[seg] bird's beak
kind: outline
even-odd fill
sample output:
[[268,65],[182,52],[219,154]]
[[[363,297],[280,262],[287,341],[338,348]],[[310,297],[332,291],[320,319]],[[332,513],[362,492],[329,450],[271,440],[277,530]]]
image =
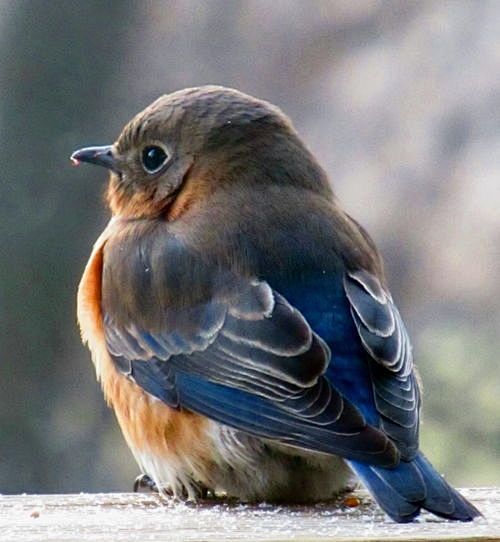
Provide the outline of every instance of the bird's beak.
[[74,165],[79,165],[81,161],[101,166],[118,173],[119,172],[115,158],[112,152],[112,146],[99,146],[82,148],[73,153],[70,158]]

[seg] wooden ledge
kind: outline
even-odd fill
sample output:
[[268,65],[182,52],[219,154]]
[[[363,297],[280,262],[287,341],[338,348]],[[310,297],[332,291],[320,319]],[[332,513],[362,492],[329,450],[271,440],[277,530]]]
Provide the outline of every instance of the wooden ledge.
[[2,542],[37,541],[72,542],[170,541],[174,542],[231,541],[282,542],[296,540],[303,542],[330,541],[340,542],[397,541],[401,542],[444,541],[500,541],[500,489],[494,488],[463,489],[464,494],[482,511],[485,517],[470,523],[457,523],[444,521],[424,513],[417,522],[405,525],[397,524],[386,518],[364,491],[353,494],[361,500],[361,504],[355,507],[324,505],[311,506],[239,505],[221,502],[195,505],[162,501],[158,496],[149,494],[12,495],[0,497],[0,538]]

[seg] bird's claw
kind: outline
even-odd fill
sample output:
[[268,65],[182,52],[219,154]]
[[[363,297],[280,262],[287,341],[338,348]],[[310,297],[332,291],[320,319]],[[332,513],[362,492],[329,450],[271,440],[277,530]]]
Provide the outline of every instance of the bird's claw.
[[133,486],[133,491],[136,493],[159,493],[158,488],[152,478],[146,474],[140,474],[135,480]]
[[[191,485],[191,489],[193,490],[194,496],[190,494],[186,488],[183,489],[180,495],[175,495],[173,490],[169,487],[162,487],[161,492],[163,495],[171,497],[176,497],[182,500],[207,500],[213,493],[203,484],[199,482],[193,482]],[[133,491],[136,493],[160,493],[159,488],[150,476],[146,474],[140,474],[135,480],[133,486]]]

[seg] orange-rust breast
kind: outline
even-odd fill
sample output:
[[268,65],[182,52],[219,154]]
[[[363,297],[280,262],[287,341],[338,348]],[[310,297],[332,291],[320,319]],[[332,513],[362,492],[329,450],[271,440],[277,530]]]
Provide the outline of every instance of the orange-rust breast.
[[186,463],[199,465],[209,462],[209,448],[206,436],[209,420],[201,416],[185,411],[172,409],[157,399],[148,394],[131,380],[116,369],[106,347],[101,306],[103,256],[103,248],[108,239],[120,232],[119,220],[113,219],[97,241],[85,270],[78,289],[78,319],[83,340],[90,348],[97,376],[101,383],[108,404],[113,407],[124,436],[136,459],[147,453],[175,465]]

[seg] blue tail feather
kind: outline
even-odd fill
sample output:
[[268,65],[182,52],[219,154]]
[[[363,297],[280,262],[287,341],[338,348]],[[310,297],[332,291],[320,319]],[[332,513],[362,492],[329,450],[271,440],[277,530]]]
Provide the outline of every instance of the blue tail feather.
[[427,496],[422,506],[435,514],[448,519],[452,519],[464,521],[469,521],[481,515],[479,511],[466,499],[456,490],[446,482],[422,453],[419,453],[414,461],[424,478],[427,490]]
[[408,522],[418,516],[422,508],[444,518],[462,521],[470,521],[481,515],[476,508],[446,482],[425,457],[421,452],[412,461],[402,461],[397,467],[390,469],[378,467],[350,460],[350,465],[384,511],[393,519],[398,522]]
[[419,505],[411,502],[403,497],[389,484],[384,479],[384,477],[379,475],[378,472],[369,465],[351,461],[350,465],[378,503],[383,510],[394,520],[400,522],[408,522],[415,518],[419,513],[420,509]]

